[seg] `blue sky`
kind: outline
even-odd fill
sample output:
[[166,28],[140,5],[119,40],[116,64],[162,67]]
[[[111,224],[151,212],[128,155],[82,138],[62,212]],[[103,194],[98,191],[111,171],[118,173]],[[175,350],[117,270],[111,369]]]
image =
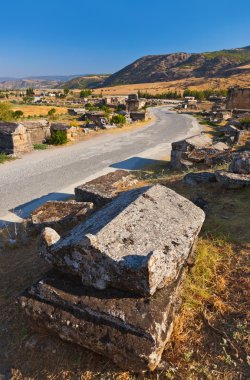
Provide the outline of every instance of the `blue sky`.
[[0,46],[0,77],[5,76],[21,77],[31,75],[55,75],[93,73],[113,73],[143,55],[154,54],[162,54],[179,51],[196,52],[209,51],[250,45],[250,0],[171,0],[21,0],[1,0]]

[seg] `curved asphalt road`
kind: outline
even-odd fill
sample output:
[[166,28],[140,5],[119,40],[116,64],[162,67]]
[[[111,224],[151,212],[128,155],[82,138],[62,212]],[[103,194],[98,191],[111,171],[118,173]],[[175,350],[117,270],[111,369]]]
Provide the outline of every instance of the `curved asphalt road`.
[[118,168],[127,169],[135,169],[167,156],[170,152],[172,142],[198,133],[201,129],[195,119],[187,115],[182,115],[169,111],[167,107],[151,109],[157,120],[150,125],[132,130],[115,133],[106,133],[70,146],[50,149],[46,151],[37,151],[24,155],[22,159],[13,161],[0,166],[0,221],[16,221],[21,217],[27,217],[34,208],[48,200],[57,199],[64,199],[74,192],[74,187],[91,179],[107,172]]

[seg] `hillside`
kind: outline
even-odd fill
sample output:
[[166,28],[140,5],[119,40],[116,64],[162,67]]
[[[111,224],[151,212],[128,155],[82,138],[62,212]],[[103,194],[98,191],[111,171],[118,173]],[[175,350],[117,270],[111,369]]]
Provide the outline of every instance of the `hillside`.
[[[193,77],[170,81],[153,82],[143,83],[127,84],[112,86],[102,87],[101,91],[102,91],[103,96],[108,96],[127,95],[131,93],[135,93],[139,91],[144,92],[151,94],[159,94],[170,91],[174,91],[181,92],[188,88],[191,90],[222,89],[226,89],[232,86],[237,85],[241,87],[250,87],[250,65],[245,71],[243,68],[239,74],[235,74],[224,78],[220,77],[204,78],[206,77],[198,78]],[[100,93],[100,87],[94,90],[95,95]]]
[[25,89],[31,87],[35,89],[62,88],[66,87],[71,88],[81,88],[81,86],[85,87],[94,83],[98,83],[103,81],[106,76],[96,76],[86,75],[59,75],[37,76],[33,76],[22,78],[8,78],[0,77],[0,90],[3,89],[15,90],[16,89]]
[[26,89],[30,87],[37,89],[55,88],[59,86],[62,82],[58,80],[48,80],[27,78],[20,78],[22,79],[7,80],[0,83],[0,90],[8,89],[11,90],[22,89]]
[[105,79],[109,77],[109,75],[102,74],[100,75],[94,75],[80,76],[72,79],[62,84],[61,84],[59,88],[63,88],[66,87],[70,89],[77,89],[90,88],[88,89],[99,87],[102,85],[105,80]]
[[126,84],[141,83],[164,82],[173,81],[188,78],[207,78],[220,77],[224,78],[241,73],[243,69],[245,73],[250,71],[249,65],[250,63],[250,46],[228,50],[224,50],[212,52],[198,53],[177,53],[162,55],[151,55],[142,57],[109,77],[104,81],[103,86],[109,86]]

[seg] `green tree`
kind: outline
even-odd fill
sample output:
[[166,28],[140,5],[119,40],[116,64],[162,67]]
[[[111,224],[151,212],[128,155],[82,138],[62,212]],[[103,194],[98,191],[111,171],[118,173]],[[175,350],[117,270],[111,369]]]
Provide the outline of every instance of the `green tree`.
[[83,89],[85,90],[81,90],[80,93],[80,98],[86,98],[92,94],[92,91],[88,89]]
[[11,109],[11,105],[10,103],[2,102],[0,104],[0,121],[4,121],[8,122],[13,121],[13,113]]
[[26,92],[27,97],[35,95],[33,88],[28,88],[27,87]]
[[63,91],[64,91],[64,95],[67,96],[69,93],[69,89],[68,88],[64,88]]

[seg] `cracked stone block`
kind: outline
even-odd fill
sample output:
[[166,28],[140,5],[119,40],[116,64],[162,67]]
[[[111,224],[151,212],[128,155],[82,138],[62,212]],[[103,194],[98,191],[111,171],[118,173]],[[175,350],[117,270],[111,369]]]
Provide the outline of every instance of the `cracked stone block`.
[[118,195],[119,191],[118,187],[122,183],[128,180],[129,176],[131,179],[131,175],[128,171],[122,170],[118,170],[99,177],[75,188],[75,196],[77,201],[84,202],[92,202],[98,206],[102,206],[109,202]]
[[63,272],[80,276],[84,285],[102,289],[112,287],[142,295],[153,295],[157,289],[162,288],[175,279],[191,252],[205,218],[204,212],[188,200],[165,186],[155,185],[132,190],[124,192],[100,210],[91,215],[89,219],[75,227],[62,239],[58,234],[52,245],[50,235],[54,234],[54,230],[46,228],[40,239],[40,253],[43,258]]
[[80,281],[73,276],[63,274],[57,271],[52,271],[44,278],[27,290],[18,298],[18,302],[31,321],[34,328],[41,332],[47,331],[51,334],[58,335],[61,339],[75,343],[109,358],[117,365],[127,370],[137,371],[154,370],[160,361],[166,343],[171,335],[174,317],[180,306],[179,285],[183,275],[182,271],[177,280],[158,292],[153,297],[147,298],[136,297],[132,294],[110,288],[101,291],[88,287],[83,287]]

